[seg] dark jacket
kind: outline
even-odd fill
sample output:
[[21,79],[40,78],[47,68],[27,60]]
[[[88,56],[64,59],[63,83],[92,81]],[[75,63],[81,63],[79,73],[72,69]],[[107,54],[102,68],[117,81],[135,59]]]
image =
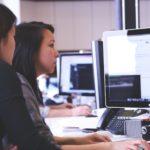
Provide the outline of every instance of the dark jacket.
[[22,92],[19,79],[18,78],[15,72],[10,65],[2,61],[0,61],[0,138],[2,138],[3,134],[7,132],[10,141],[14,144],[18,145],[19,150],[60,150],[60,147],[53,142],[50,143],[48,140],[39,134],[34,125],[26,107],[25,101]]

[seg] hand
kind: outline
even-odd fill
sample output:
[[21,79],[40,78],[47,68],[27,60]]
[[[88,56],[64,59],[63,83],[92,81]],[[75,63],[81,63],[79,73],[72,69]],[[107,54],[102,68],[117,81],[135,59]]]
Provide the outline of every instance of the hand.
[[92,111],[90,107],[86,105],[82,106],[78,106],[74,108],[72,108],[72,115],[75,116],[83,116],[90,115]]
[[144,140],[129,140],[131,141],[126,141],[116,142],[112,142],[112,150],[139,150],[138,146],[139,147],[140,146],[145,150],[150,150],[150,145]]
[[108,137],[110,136],[105,135],[101,135],[97,133],[93,133],[91,134],[90,134],[84,137],[80,137],[83,139],[81,139],[82,143],[80,144],[92,144],[100,142],[109,142],[112,140]]

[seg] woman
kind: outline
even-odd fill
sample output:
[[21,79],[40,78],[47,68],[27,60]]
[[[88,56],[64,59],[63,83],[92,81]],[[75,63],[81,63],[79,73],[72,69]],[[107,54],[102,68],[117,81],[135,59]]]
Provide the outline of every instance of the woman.
[[18,75],[22,83],[22,88],[26,103],[32,119],[40,135],[41,135],[50,141],[52,137],[55,141],[62,146],[60,147],[64,150],[101,150],[99,149],[106,150],[123,150],[130,149],[137,150],[140,143],[146,150],[150,149],[148,145],[145,141],[141,140],[132,141],[118,142],[110,142],[110,139],[106,136],[101,136],[97,134],[93,134],[83,137],[73,138],[53,137],[50,130],[48,128],[43,122],[38,109],[38,102],[42,99],[39,93],[36,81],[36,77],[44,73],[48,74],[53,72],[55,66],[56,58],[58,54],[54,46],[55,41],[54,38],[54,30],[52,26],[47,24],[36,22],[32,22],[30,23],[26,23],[20,24],[17,28],[15,39],[16,39],[16,48],[13,61],[13,65],[16,70],[19,74]]
[[0,142],[0,150],[4,149],[3,148],[2,143],[2,139],[6,133],[9,139],[12,144],[17,145],[19,150],[41,150],[41,149],[45,150],[56,149],[60,150],[60,146],[59,146],[52,141],[51,142],[46,139],[38,133],[32,121],[27,109],[26,110],[26,106],[22,92],[20,81],[17,76],[14,70],[11,66],[12,62],[12,57],[14,52],[15,46],[14,36],[15,34],[15,26],[16,18],[14,14],[5,6],[1,4],[0,5]]
[[[41,45],[35,44],[27,43],[32,45],[27,49],[32,53],[30,53],[30,57],[27,56],[27,52],[24,60],[24,58],[21,58],[22,61],[19,60],[14,56],[14,66],[16,70],[17,71],[24,75],[29,82],[33,89],[33,90],[37,97],[40,95],[39,89],[38,88],[36,79],[39,75],[44,74],[49,74],[54,72],[56,60],[55,59],[58,55],[56,49],[52,55],[54,56],[54,60],[49,59],[50,55],[51,54],[47,51],[44,55],[40,55],[44,58],[40,58],[42,62],[37,61],[39,60],[34,60],[33,58],[36,53],[38,53],[39,47]],[[45,107],[41,107],[44,105],[43,104],[42,98],[38,98],[38,99],[40,106],[40,111],[43,117],[48,117],[73,116],[84,115],[88,115],[92,112],[91,111],[90,107],[86,106],[72,107],[74,106],[68,103],[60,106]],[[38,38],[37,41],[38,42],[40,42],[41,38],[38,32],[36,33]],[[32,24],[36,24],[43,26],[44,24],[38,22],[32,22]],[[50,30],[53,32],[54,32],[54,28],[51,26],[49,26]],[[22,57],[19,53],[17,50],[19,48],[16,48],[16,55],[20,55],[20,57]],[[27,48],[24,45],[22,51],[24,50],[25,51],[24,54],[25,54]],[[36,42],[36,41],[35,37],[34,40],[30,39],[35,42]],[[61,108],[62,106],[62,109],[60,110],[55,108]],[[18,27],[18,32],[20,31],[19,28],[21,27]],[[53,44],[53,42],[51,46],[55,46]],[[52,36],[53,40],[52,43],[54,40],[54,36],[53,38]],[[54,34],[50,35],[53,36],[53,35]],[[36,64],[34,63],[37,62]],[[21,67],[24,66],[23,68]]]

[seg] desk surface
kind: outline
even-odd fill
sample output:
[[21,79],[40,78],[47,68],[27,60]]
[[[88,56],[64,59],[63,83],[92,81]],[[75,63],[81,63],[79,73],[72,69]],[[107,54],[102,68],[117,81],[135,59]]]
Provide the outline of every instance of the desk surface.
[[[83,136],[88,134],[89,133],[82,132],[81,129],[86,128],[96,128],[98,124],[99,120],[99,117],[93,117],[89,118],[85,117],[62,117],[60,118],[46,118],[45,121],[46,123],[50,128],[53,134],[53,135],[58,136]],[[112,140],[113,141],[117,141],[133,139],[126,136],[118,135],[114,135],[109,132],[105,131],[98,131],[99,134],[106,134],[110,136]]]
[[[86,133],[81,132],[80,128],[81,129],[86,128],[96,128],[98,124],[99,120],[99,117],[90,117],[92,118],[84,117],[59,117],[61,118],[57,117],[59,118],[46,118],[45,121],[46,123],[50,128],[53,134],[57,136],[63,136],[70,135],[71,133],[72,137],[74,134],[75,136],[78,135],[83,135]],[[72,127],[74,128],[71,129],[71,127]],[[67,130],[68,127],[68,132]],[[70,128],[70,131],[69,129]]]

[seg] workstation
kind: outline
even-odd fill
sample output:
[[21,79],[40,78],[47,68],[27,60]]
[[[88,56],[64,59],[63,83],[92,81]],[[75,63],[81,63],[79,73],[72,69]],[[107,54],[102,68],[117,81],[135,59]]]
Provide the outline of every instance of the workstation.
[[[119,146],[123,150],[150,150],[150,94],[149,90],[150,82],[149,62],[150,58],[150,37],[149,18],[146,14],[150,5],[149,1],[143,0],[81,0],[75,1],[69,0],[65,1],[37,0],[15,0],[14,4],[9,0],[0,0],[0,7],[1,15],[0,22],[8,20],[2,15],[3,11],[7,11],[14,17],[12,25],[13,40],[17,43],[11,47],[6,47],[2,40],[5,39],[3,28],[0,28],[0,60],[12,65],[15,72],[14,75],[2,73],[0,79],[0,85],[6,85],[0,87],[1,91],[8,91],[1,96],[0,122],[4,136],[6,132],[6,142],[1,135],[0,149],[5,150],[11,150],[42,149],[83,150],[99,149],[108,150],[118,150]],[[1,50],[14,48],[14,52],[11,56]],[[13,12],[17,16],[17,21],[13,15]],[[3,99],[9,102],[4,103]],[[6,80],[9,75],[10,79]],[[5,7],[9,7],[8,11]],[[12,34],[7,35],[12,37]],[[18,99],[22,101],[15,101]],[[4,118],[10,118],[9,120]]]
[[[149,140],[149,104],[150,102],[148,97],[149,93],[148,86],[149,80],[148,73],[148,57],[149,39],[148,34],[150,33],[149,29],[139,29],[139,5],[138,7],[139,1],[128,1],[124,2],[119,1],[115,4],[122,10],[122,14],[117,14],[122,20],[118,21],[118,28],[127,30],[111,31],[103,32],[102,40],[96,40],[91,42],[91,51],[82,50],[76,51],[61,52],[57,62],[58,86],[58,91],[59,95],[68,97],[72,96],[69,101],[76,105],[88,105],[93,108],[92,115],[85,117],[57,118],[46,118],[46,121],[49,127],[53,129],[53,134],[57,134],[68,135],[73,134],[77,135],[79,134],[83,135],[87,132],[104,131],[110,131],[106,134],[117,135],[113,140],[120,140],[122,135],[122,140],[130,138],[141,138],[146,136],[146,139]],[[125,9],[119,5],[124,4]],[[139,124],[136,130],[134,126]],[[146,131],[147,131],[145,135],[142,134]],[[143,127],[142,124],[146,124]],[[135,132],[132,132],[134,128]],[[56,128],[61,130],[56,130]]]
[[[65,70],[60,73],[59,80],[59,90],[61,95],[74,94],[77,96],[73,99],[75,105],[90,105],[93,109],[92,114],[85,117],[57,118],[46,118],[46,121],[52,130],[53,134],[72,135],[80,134],[83,135],[87,132],[100,132],[108,134],[112,137],[113,140],[123,140],[133,138],[141,138],[143,137],[149,141],[149,116],[150,118],[149,109],[149,92],[148,88],[149,80],[147,67],[149,58],[147,51],[149,44],[148,29],[135,29],[137,30],[115,31],[104,32],[103,41],[92,41],[92,53],[76,53],[60,54],[60,71]],[[69,70],[70,67],[70,71],[62,69],[63,65]],[[88,73],[85,79],[83,75]],[[90,56],[92,60],[88,60]],[[76,70],[72,74],[72,70]],[[86,81],[91,81],[94,83],[88,82]],[[81,57],[80,61],[78,57]],[[71,67],[77,67],[74,69]],[[94,88],[95,90],[94,94],[93,93]]]

